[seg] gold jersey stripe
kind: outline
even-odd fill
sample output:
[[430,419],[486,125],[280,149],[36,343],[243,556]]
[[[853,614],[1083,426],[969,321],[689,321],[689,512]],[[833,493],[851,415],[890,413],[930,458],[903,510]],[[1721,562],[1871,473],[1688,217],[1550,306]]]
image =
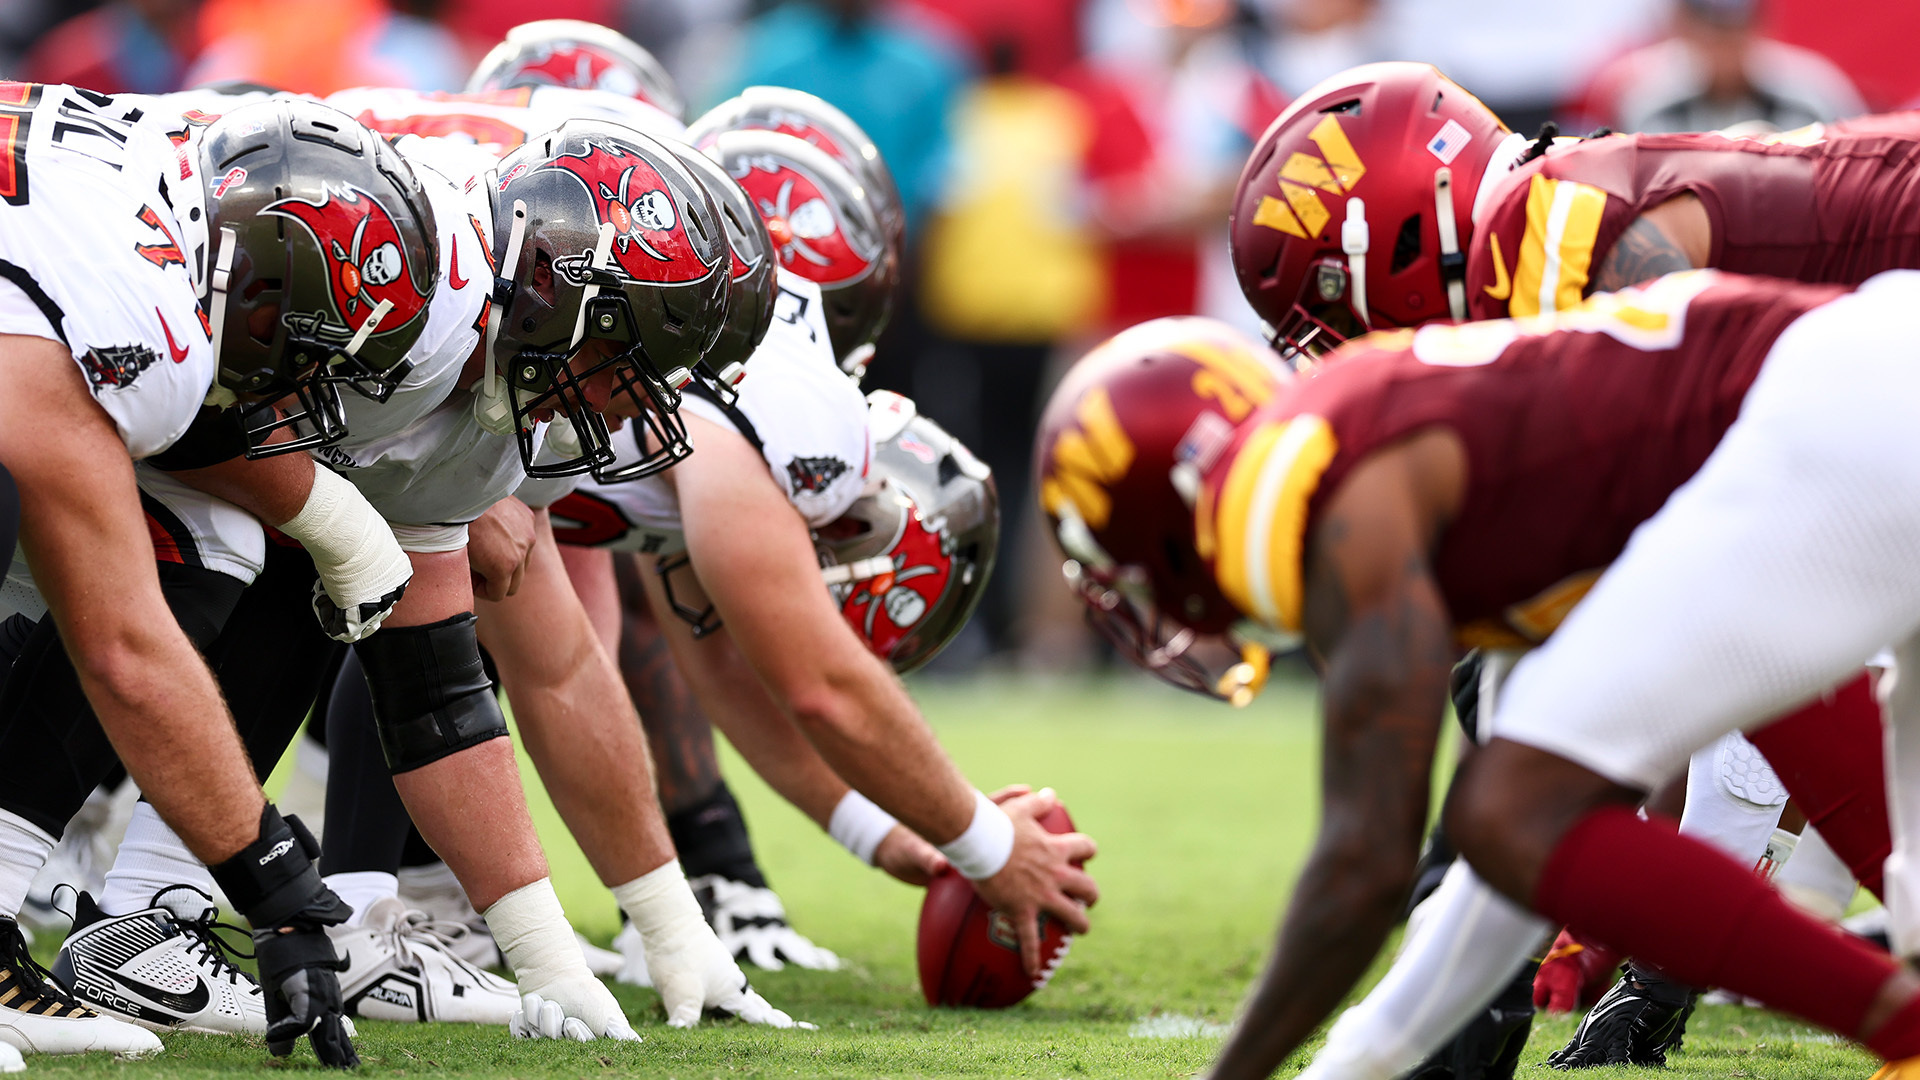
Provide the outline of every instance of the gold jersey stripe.
[[1569,308],[1580,304],[1590,275],[1593,252],[1607,196],[1601,189],[1571,181],[1554,180],[1536,174],[1530,181],[1526,212],[1526,226],[1513,276],[1509,312],[1519,318]]
[[1296,632],[1300,625],[1305,530],[1308,504],[1338,446],[1330,426],[1320,417],[1306,415],[1281,423],[1261,424],[1246,440],[1222,483],[1211,541],[1216,550],[1216,579],[1226,597],[1239,611],[1270,626]]

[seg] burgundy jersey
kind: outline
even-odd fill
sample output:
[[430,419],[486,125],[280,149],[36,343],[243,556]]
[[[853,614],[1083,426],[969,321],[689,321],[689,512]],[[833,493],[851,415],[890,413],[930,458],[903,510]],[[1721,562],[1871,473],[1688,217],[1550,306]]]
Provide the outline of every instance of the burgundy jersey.
[[1470,243],[1467,288],[1470,315],[1477,319],[1532,315],[1572,307],[1589,291],[1591,278],[1627,227],[1641,214],[1680,194],[1697,195],[1710,219],[1713,241],[1707,264],[1717,269],[1803,281],[1856,284],[1885,269],[1920,268],[1920,111],[1884,115],[1750,139],[1700,133],[1609,136],[1560,147],[1501,179],[1476,223]]
[[1468,479],[1462,506],[1434,552],[1436,576],[1463,645],[1536,643],[1550,633],[1627,540],[1704,461],[1738,413],[1744,396],[1778,335],[1803,313],[1846,292],[1844,287],[1734,277],[1700,271],[1664,277],[1645,287],[1603,295],[1555,316],[1395,331],[1368,336],[1338,351],[1316,374],[1255,412],[1207,472],[1195,517],[1197,546],[1227,598],[1245,615],[1291,631],[1300,627],[1304,551],[1315,518],[1355,465],[1380,448],[1422,429],[1449,428],[1465,446]]

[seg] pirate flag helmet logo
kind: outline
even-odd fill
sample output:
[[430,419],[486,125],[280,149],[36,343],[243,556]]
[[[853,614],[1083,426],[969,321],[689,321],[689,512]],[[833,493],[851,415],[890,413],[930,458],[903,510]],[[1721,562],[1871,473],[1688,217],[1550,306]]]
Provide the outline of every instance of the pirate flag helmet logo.
[[410,273],[398,228],[392,216],[370,195],[350,185],[323,190],[317,203],[293,196],[265,206],[260,213],[281,215],[299,223],[320,246],[329,262],[329,279],[337,319],[323,319],[314,326],[315,335],[347,342],[372,311],[384,304],[391,306],[381,323],[401,326],[420,314],[429,300]]
[[982,596],[993,566],[999,531],[997,495],[989,470],[932,420],[919,416],[911,400],[883,390],[869,395],[869,420],[874,449],[867,490],[836,520],[814,531],[828,589],[844,618],[870,649],[903,673],[924,665],[959,632]]
[[613,225],[613,261],[633,281],[680,285],[706,278],[714,269],[716,246],[708,236],[698,244],[681,219],[666,183],[656,166],[631,148],[589,141],[582,152],[559,155],[546,167],[572,174],[594,197],[598,220]]
[[748,194],[766,225],[779,266],[820,284],[829,332],[836,354],[843,357],[876,339],[889,317],[898,271],[897,258],[867,190],[853,173],[817,148],[793,136],[762,130],[745,130],[720,133],[709,152]]
[[422,181],[390,144],[346,115],[314,101],[281,98],[236,108],[209,124],[199,142],[197,176],[204,188],[209,248],[203,295],[219,369],[214,399],[241,406],[253,456],[307,449],[335,441],[347,432],[337,387],[343,384],[371,399],[384,402],[412,370],[407,355],[419,339],[440,273],[438,228]]

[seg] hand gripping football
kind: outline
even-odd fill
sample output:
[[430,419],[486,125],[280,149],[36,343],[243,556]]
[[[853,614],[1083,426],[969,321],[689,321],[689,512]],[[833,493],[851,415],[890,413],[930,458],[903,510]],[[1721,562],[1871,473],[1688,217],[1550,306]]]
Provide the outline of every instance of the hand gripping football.
[[[1072,939],[1057,920],[1042,913],[1040,921],[1044,970],[1037,980],[1028,977],[1022,967],[1017,933],[1009,919],[990,909],[966,878],[949,868],[929,883],[919,922],[917,954],[922,988],[929,1005],[998,1009],[1013,1006],[1047,983],[1066,956]],[[1052,834],[1075,831],[1066,809],[1058,806],[1038,820]]]

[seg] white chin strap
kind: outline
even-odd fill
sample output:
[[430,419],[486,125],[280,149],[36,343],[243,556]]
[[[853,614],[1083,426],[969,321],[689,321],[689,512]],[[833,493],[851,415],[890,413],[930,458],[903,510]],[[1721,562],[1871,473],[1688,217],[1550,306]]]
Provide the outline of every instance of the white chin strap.
[[1443,166],[1435,171],[1435,206],[1443,268],[1450,312],[1455,320],[1465,320],[1467,316],[1466,297],[1463,274],[1446,274],[1444,268],[1460,251],[1454,205],[1451,169]]
[[1364,201],[1358,197],[1347,200],[1347,216],[1342,225],[1341,235],[1342,249],[1347,258],[1351,280],[1350,291],[1351,305],[1358,316],[1364,329],[1371,329],[1370,314],[1367,303],[1366,259],[1370,246],[1370,231],[1365,216]]
[[[596,270],[611,268],[611,248],[617,231],[611,222],[603,222],[600,227],[598,242],[589,265]],[[580,346],[585,338],[585,321],[588,304],[600,294],[601,286],[590,283],[584,287],[577,311],[576,322],[569,348],[569,354]]]
[[222,226],[219,231],[218,244],[210,286],[210,318],[212,351],[216,362],[216,377],[205,399],[206,405],[225,408],[237,404],[237,398],[233,391],[219,384],[217,374],[221,351],[232,265],[238,245],[236,231],[230,226]]
[[856,583],[874,578],[896,569],[891,556],[881,555],[858,560],[847,564],[840,564],[824,567],[822,573],[825,583],[830,586]]
[[[484,344],[486,366],[474,407],[476,422],[488,433],[496,435],[514,434],[515,422],[498,367],[496,345],[500,324],[508,304],[496,295],[488,314]],[[516,273],[527,226],[527,210],[524,201],[516,199],[513,205],[508,246],[500,266],[503,273],[509,275]]]
[[345,347],[333,357],[329,364],[336,364],[347,358],[357,358],[357,352],[375,331],[385,316],[393,310],[396,305],[389,299],[383,299],[369,314]]

